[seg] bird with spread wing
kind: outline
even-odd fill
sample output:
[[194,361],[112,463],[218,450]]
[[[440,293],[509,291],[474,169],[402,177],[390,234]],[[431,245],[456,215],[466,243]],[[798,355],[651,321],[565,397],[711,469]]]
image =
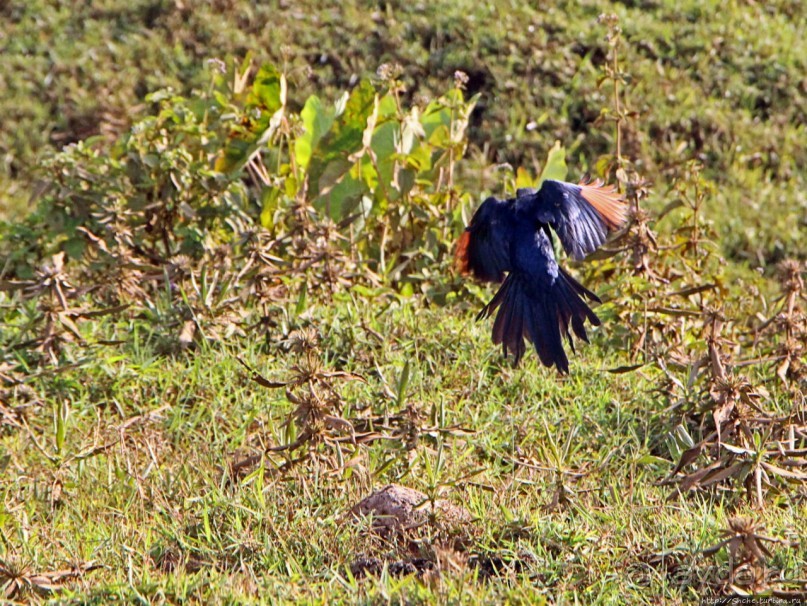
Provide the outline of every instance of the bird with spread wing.
[[519,189],[515,198],[505,200],[489,197],[480,206],[460,238],[456,251],[457,266],[463,274],[471,274],[479,280],[502,284],[492,300],[482,309],[477,318],[487,318],[498,308],[492,331],[493,343],[502,345],[505,357],[512,352],[516,366],[525,353],[525,338],[533,344],[544,366],[555,366],[560,373],[567,374],[570,366],[561,340],[565,337],[574,352],[572,333],[588,343],[585,320],[596,326],[601,322],[587,304],[585,299],[600,302],[598,297],[579,283],[556,262],[552,231],[557,235],[564,250],[578,261],[601,246],[611,232],[620,228],[627,220],[627,206],[614,186],[604,186],[603,181],[575,184],[546,179],[539,189]]

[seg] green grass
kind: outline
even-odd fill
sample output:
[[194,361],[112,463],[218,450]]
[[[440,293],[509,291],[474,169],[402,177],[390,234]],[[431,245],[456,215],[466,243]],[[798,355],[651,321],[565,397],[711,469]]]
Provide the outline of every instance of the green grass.
[[[805,259],[805,47],[803,3],[587,2],[540,7],[521,1],[409,3],[330,2],[200,3],[104,0],[100,2],[9,2],[0,11],[0,219],[0,378],[0,591],[16,600],[64,603],[426,603],[677,604],[729,593],[730,569],[742,564],[765,577],[759,588],[803,590],[807,571],[806,482],[772,478],[760,507],[736,477],[678,495],[666,480],[687,448],[713,432],[715,413],[729,415],[728,447],[765,444],[768,464],[788,445],[765,431],[792,427],[793,442],[803,446],[805,375],[795,359],[786,383],[775,375],[783,355],[807,336],[801,287],[794,314],[785,314],[780,259]],[[603,11],[620,16],[626,118],[622,154],[650,187],[641,205],[651,214],[621,241],[628,253],[583,264],[564,263],[607,302],[597,309],[604,323],[571,359],[571,376],[561,378],[530,351],[516,370],[490,342],[491,321],[473,320],[493,289],[465,283],[450,270],[452,242],[464,214],[489,193],[506,193],[519,166],[535,174],[557,138],[564,144],[570,180],[613,161],[614,137],[610,83],[599,86],[608,53]],[[467,97],[480,93],[452,184],[424,167],[415,186],[394,203],[373,186],[373,216],[362,235],[323,221],[282,155],[301,134],[299,110],[314,92],[326,106],[385,62],[402,65],[401,117],[451,88],[456,69],[469,74]],[[217,91],[207,59],[237,63],[247,52],[281,67],[289,82],[288,133],[264,149],[271,188],[240,171],[213,174],[210,162],[231,138],[254,109],[232,95],[217,105],[198,91]],[[439,517],[403,536],[386,540],[348,514],[357,501],[391,482],[467,507],[474,521],[457,526]],[[309,425],[292,419],[311,382],[270,389],[254,381],[244,364],[272,382],[298,379],[313,367],[328,413],[386,437],[354,445],[340,423]],[[770,554],[756,559],[744,546],[733,563],[728,545],[711,552],[739,516],[762,526]],[[635,271],[631,257],[640,225],[655,230],[661,247],[648,249],[648,269]],[[168,221],[174,251],[150,227],[154,199],[158,209],[181,210]],[[253,251],[283,257],[259,266],[264,276],[233,279]],[[396,575],[396,565],[420,558],[438,567],[440,574]],[[378,558],[386,566],[380,574],[355,579],[350,567],[362,558]],[[726,414],[720,390],[744,376],[751,390],[728,398],[736,407]],[[186,98],[156,106],[145,95],[167,86]],[[683,470],[689,473],[726,460],[708,449]],[[666,204],[701,194],[695,214],[683,207],[657,219]],[[80,224],[106,239],[109,256],[74,228]],[[233,242],[252,229],[266,237],[261,249]],[[82,147],[47,161],[63,145],[98,135]],[[283,450],[309,428],[316,438],[295,451]],[[717,376],[710,345],[728,369],[727,382]],[[191,318],[199,327],[189,346],[180,335]],[[54,253],[66,250],[64,271],[53,273]],[[266,208],[275,213],[269,230],[258,232]],[[675,293],[706,283],[715,288],[686,296]],[[792,455],[792,472],[805,468],[805,455]],[[67,310],[59,303],[54,284],[67,291]],[[204,291],[220,269],[209,306]],[[746,451],[730,461],[757,461]],[[167,255],[159,263],[141,249]],[[447,138],[431,150],[448,153]]]
[[[332,306],[316,305],[291,323],[316,327],[322,338],[318,351],[328,367],[365,376],[366,382],[343,385],[345,417],[399,412],[407,405],[422,413],[424,431],[409,451],[396,439],[354,449],[345,443],[343,460],[355,459],[350,467],[339,466],[329,448],[320,447],[320,457],[280,475],[273,471],[285,459],[280,453],[266,456],[265,470],[233,481],[227,467],[246,456],[291,439],[280,427],[292,408],[280,389],[269,390],[251,381],[235,357],[239,357],[271,380],[285,379],[295,355],[283,351],[281,328],[266,340],[255,336],[167,358],[154,355],[155,336],[139,329],[123,348],[98,347],[91,361],[60,375],[44,373],[28,382],[27,429],[4,429],[4,562],[41,572],[91,560],[102,566],[58,594],[62,600],[174,602],[282,601],[315,603],[397,601],[527,602],[646,603],[690,601],[714,588],[726,568],[725,554],[715,559],[699,553],[719,541],[729,515],[747,513],[766,524],[768,534],[804,544],[804,500],[774,499],[777,506],[754,512],[716,493],[666,501],[671,488],[656,485],[671,470],[672,458],[661,444],[670,428],[663,398],[647,395],[651,384],[639,376],[602,373],[612,356],[600,349],[601,335],[575,359],[571,377],[560,379],[529,356],[517,371],[504,364],[489,344],[486,323],[474,323],[469,309],[426,309],[415,299],[380,305],[345,298]],[[501,557],[530,557],[524,573],[483,580],[472,566],[425,585],[415,577],[352,580],[346,570],[361,553],[403,558],[395,547],[380,545],[345,514],[368,490],[394,481],[464,504],[475,518],[466,538],[470,553]],[[798,578],[805,564],[804,552],[774,546],[774,565],[787,578]],[[97,333],[116,338],[132,326],[107,320]],[[560,476],[569,499],[551,508]],[[402,397],[395,390],[407,363],[411,378]],[[61,447],[54,422],[63,406],[66,412]],[[424,555],[433,548],[428,527],[421,538]]]

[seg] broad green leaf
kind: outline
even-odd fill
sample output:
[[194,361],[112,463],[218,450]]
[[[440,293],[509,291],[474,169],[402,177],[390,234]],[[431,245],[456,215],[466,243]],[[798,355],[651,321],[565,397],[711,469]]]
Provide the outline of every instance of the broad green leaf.
[[322,139],[319,146],[323,162],[327,163],[337,157],[345,158],[361,149],[363,134],[373,113],[376,94],[370,82],[364,81],[347,96],[346,92],[335,106],[334,113],[335,120],[329,132]]
[[[421,123],[427,140],[436,145],[444,146],[450,138],[451,111],[440,99],[429,103],[421,118]],[[442,127],[445,134],[435,140],[435,131]]]
[[405,157],[407,165],[419,172],[430,170],[432,168],[431,153],[428,146],[422,144],[417,146]]
[[285,105],[285,82],[283,77],[274,66],[269,65],[265,65],[260,68],[253,84],[252,93],[248,101],[250,105],[255,105],[260,106],[267,111],[272,114]]
[[388,196],[392,199],[397,199],[397,191],[392,187],[393,179],[393,167],[394,159],[397,149],[397,144],[399,136],[399,124],[389,121],[378,126],[375,131],[372,138],[371,147],[376,159],[376,164],[378,168],[378,179],[386,188]]
[[428,133],[427,138],[428,143],[438,150],[444,150],[450,147],[450,131],[447,125],[440,124]]
[[396,176],[396,189],[402,194],[408,194],[414,186],[416,177],[416,172],[409,168],[404,167],[402,162],[399,163],[400,168]]
[[329,216],[336,220],[340,220],[352,212],[360,201],[362,197],[367,191],[366,185],[358,178],[352,174],[350,172],[344,173],[339,181],[326,193],[321,196],[315,205],[325,209]]
[[379,104],[379,118],[384,119],[397,115],[398,109],[395,99],[392,95],[387,94],[381,98]]
[[[321,196],[326,196],[345,176],[356,164],[338,156],[337,158],[330,162],[324,168],[319,176],[318,182],[309,184],[309,187],[315,187]],[[313,179],[310,175],[309,180]]]
[[565,150],[561,145],[560,141],[556,141],[553,147],[548,154],[547,159],[537,185],[538,188],[544,180],[550,179],[562,181],[566,179],[568,171],[565,161]]
[[316,95],[312,95],[306,102],[301,114],[305,131],[295,140],[295,157],[298,166],[304,170],[308,167],[313,151],[320,140],[331,127],[334,121],[334,110],[325,107]]
[[[365,131],[369,130],[371,136],[377,115],[374,111],[376,94],[374,88],[367,82],[363,82],[348,96],[343,96],[333,112],[336,117],[330,129],[323,136],[312,151],[308,166],[309,186],[310,193],[315,196],[320,192],[324,193],[348,170],[355,160],[363,155]],[[341,167],[341,172],[335,171]]]

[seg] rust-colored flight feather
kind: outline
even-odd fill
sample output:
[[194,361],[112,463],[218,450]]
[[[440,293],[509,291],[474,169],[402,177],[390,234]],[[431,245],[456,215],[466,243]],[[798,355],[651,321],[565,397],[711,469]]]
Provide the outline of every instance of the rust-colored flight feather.
[[468,251],[470,240],[470,231],[466,230],[465,229],[459,238],[455,252],[455,268],[463,275],[470,273],[469,249]]
[[624,197],[616,189],[613,185],[606,186],[602,180],[598,179],[591,182],[586,182],[582,181],[578,184],[581,189],[581,194],[586,201],[593,207],[606,223],[610,230],[615,230],[619,228],[627,221],[628,211],[628,207],[624,202]]

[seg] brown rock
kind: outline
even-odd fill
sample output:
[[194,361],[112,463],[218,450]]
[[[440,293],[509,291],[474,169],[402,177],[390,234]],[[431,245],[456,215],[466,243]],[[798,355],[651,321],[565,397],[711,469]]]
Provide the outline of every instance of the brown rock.
[[[372,516],[374,529],[382,531],[397,531],[415,528],[427,522],[432,511],[432,504],[428,499],[427,495],[419,491],[396,484],[390,484],[368,496],[352,508],[351,512],[358,517]],[[443,523],[456,524],[471,522],[472,516],[468,511],[444,499],[439,499],[434,502],[434,511]]]

